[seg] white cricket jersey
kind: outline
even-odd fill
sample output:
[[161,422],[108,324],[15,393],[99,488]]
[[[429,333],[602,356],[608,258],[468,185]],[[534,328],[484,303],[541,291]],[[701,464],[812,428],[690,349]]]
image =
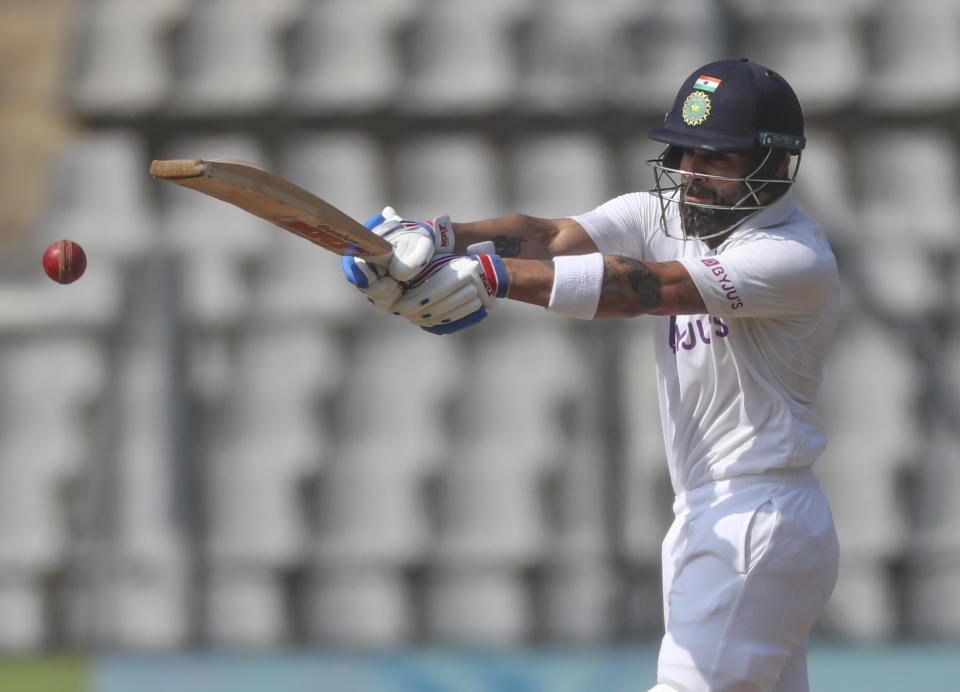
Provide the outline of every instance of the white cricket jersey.
[[[654,316],[661,420],[674,492],[687,491],[716,480],[771,470],[809,468],[825,447],[827,438],[815,410],[824,359],[838,318],[839,279],[834,255],[819,224],[798,209],[792,191],[751,217],[714,251],[702,241],[667,238],[661,227],[660,201],[651,193],[643,192],[623,195],[575,218],[591,236],[601,253],[659,262],[677,260],[685,266],[704,299],[708,315]],[[682,237],[678,205],[669,205],[667,220],[673,236]]]

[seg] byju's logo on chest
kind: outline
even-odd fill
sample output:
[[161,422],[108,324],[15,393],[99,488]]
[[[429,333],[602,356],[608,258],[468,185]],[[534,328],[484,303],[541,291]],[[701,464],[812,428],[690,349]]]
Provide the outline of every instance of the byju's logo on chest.
[[671,316],[668,336],[670,349],[675,353],[680,349],[688,351],[694,349],[698,344],[709,345],[716,339],[725,339],[729,333],[729,328],[720,317],[699,317],[695,319],[688,319],[685,324],[680,324],[677,316]]

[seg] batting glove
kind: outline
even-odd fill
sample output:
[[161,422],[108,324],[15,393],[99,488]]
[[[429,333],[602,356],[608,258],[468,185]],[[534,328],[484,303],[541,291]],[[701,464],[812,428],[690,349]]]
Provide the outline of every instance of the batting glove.
[[394,302],[391,309],[432,334],[450,334],[478,323],[486,317],[489,309],[495,308],[495,299],[506,297],[509,287],[509,278],[501,257],[492,253],[471,255],[448,255],[434,258],[421,273],[407,284],[401,297]]
[[403,220],[392,207],[385,207],[382,213],[370,218],[364,225],[393,245],[393,252],[381,263],[346,256],[341,263],[349,281],[363,290],[386,274],[399,281],[409,280],[423,271],[427,264],[435,255],[451,253],[454,245],[454,233],[448,216],[439,217],[432,222]]

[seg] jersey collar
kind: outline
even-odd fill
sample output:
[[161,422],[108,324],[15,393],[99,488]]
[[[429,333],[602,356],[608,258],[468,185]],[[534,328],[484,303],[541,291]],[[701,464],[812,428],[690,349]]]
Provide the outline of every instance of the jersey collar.
[[760,210],[746,220],[735,232],[760,229],[778,225],[787,219],[796,211],[797,205],[794,191],[790,189],[776,201]]

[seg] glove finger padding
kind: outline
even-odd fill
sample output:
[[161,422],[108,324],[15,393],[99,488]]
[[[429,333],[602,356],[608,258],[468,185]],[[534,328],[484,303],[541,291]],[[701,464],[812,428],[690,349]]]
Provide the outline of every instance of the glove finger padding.
[[396,308],[400,313],[406,316],[426,308],[436,302],[442,300],[462,287],[471,283],[469,276],[457,270],[457,266],[452,266],[460,257],[452,255],[433,259],[425,270],[406,285],[404,295],[398,302]]
[[390,276],[385,276],[370,284],[366,289],[360,288],[361,292],[365,294],[370,302],[383,310],[397,314],[395,307],[396,302],[402,295],[402,285]]
[[495,255],[481,255],[477,256],[447,256],[434,259],[421,274],[408,283],[403,297],[397,302],[397,310],[406,315],[445,298],[463,286],[472,285],[483,306],[487,308],[495,308],[495,298],[505,297],[508,281],[501,259]]
[[430,333],[440,335],[451,334],[478,323],[487,317],[488,313],[485,308],[481,308],[472,312],[463,317],[453,321],[434,326],[421,326],[423,330]]
[[465,285],[444,298],[409,313],[400,313],[412,322],[419,325],[434,325],[452,321],[483,307],[475,289],[470,285]]
[[440,334],[452,333],[480,321],[486,317],[488,309],[495,307],[495,299],[507,295],[508,277],[501,259],[495,255],[461,256],[448,255],[434,259],[421,274],[408,283],[403,295],[394,306],[394,310],[430,332]]

